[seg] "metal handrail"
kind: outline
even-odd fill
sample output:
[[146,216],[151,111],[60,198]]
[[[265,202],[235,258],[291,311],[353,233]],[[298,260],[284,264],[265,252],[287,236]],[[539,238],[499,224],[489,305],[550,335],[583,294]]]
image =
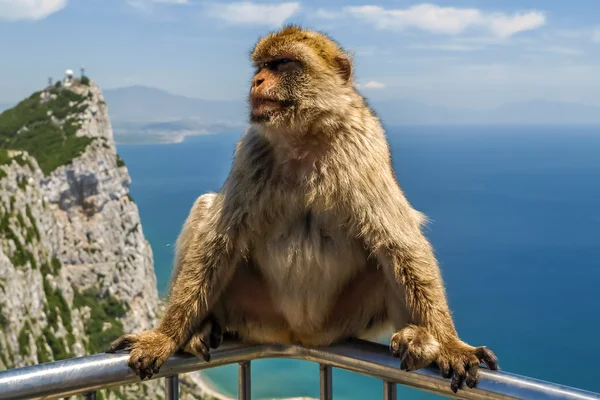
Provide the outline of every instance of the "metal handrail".
[[[384,399],[396,399],[396,383],[450,397],[465,399],[600,399],[600,394],[504,372],[480,368],[480,379],[476,388],[471,389],[464,385],[455,395],[450,389],[450,380],[442,377],[437,369],[431,367],[409,372],[400,370],[398,358],[392,356],[387,346],[377,343],[359,340],[355,340],[323,348],[308,348],[292,345],[248,345],[227,341],[218,349],[212,351],[210,363],[187,354],[176,354],[167,361],[153,379],[166,378],[165,391],[166,399],[175,399],[178,395],[178,379],[176,375],[230,364],[239,363],[239,399],[250,399],[250,360],[269,358],[288,358],[312,361],[320,364],[321,390],[321,399],[331,399],[331,368],[334,367],[382,379],[384,386]],[[8,370],[0,372],[0,400],[29,399],[51,399],[83,394],[86,399],[94,399],[96,390],[139,382],[139,378],[127,366],[128,353],[99,354]]]

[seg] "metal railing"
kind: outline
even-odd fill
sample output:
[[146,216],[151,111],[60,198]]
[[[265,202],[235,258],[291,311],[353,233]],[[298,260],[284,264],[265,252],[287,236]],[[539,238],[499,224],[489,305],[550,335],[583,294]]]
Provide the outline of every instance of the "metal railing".
[[[307,360],[320,364],[320,399],[332,400],[332,366],[381,379],[383,383],[383,397],[388,400],[396,399],[396,383],[450,397],[465,399],[600,399],[600,394],[499,371],[491,371],[482,367],[480,371],[480,379],[476,388],[470,389],[465,385],[455,394],[451,392],[449,379],[443,379],[437,369],[427,368],[409,372],[399,370],[399,360],[391,355],[387,346],[378,343],[356,340],[324,348],[311,348],[283,345],[244,345],[233,342],[226,342],[217,350],[213,350],[210,363],[195,357],[177,353],[167,361],[153,379],[165,378],[165,399],[170,400],[178,398],[178,375],[194,371],[237,363],[239,364],[239,374],[238,399],[250,400],[251,377],[250,372],[251,360],[270,358],[287,358]],[[99,354],[4,371],[0,372],[0,400],[17,399],[52,399],[82,394],[85,399],[95,399],[97,390],[139,382],[139,378],[127,366],[128,353]]]

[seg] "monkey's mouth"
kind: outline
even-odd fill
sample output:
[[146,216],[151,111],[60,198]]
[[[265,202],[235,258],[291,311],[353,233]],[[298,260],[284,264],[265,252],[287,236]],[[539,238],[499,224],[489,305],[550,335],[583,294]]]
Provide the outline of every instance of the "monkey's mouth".
[[256,97],[252,96],[250,101],[251,109],[252,114],[257,116],[266,115],[271,115],[283,110],[293,104],[287,100],[282,100],[273,98],[263,97]]

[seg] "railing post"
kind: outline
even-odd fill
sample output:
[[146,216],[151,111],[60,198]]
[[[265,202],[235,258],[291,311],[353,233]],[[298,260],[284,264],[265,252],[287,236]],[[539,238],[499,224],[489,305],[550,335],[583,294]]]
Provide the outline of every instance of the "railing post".
[[165,400],[175,400],[179,399],[179,379],[177,375],[172,376],[165,377]]
[[383,388],[383,399],[386,400],[396,400],[397,398],[397,387],[396,383],[387,381],[384,380],[383,383],[384,387]]
[[93,392],[89,392],[84,394],[83,397],[86,400],[96,400],[96,393],[95,391]]
[[239,363],[238,374],[238,400],[251,400],[251,376],[250,361],[247,361]]
[[333,399],[332,392],[332,367],[324,364],[320,364],[320,400],[329,400]]

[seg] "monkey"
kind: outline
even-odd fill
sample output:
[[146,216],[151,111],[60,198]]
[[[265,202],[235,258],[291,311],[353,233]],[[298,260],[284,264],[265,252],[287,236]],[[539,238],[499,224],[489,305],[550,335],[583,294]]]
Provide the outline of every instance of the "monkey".
[[327,34],[295,25],[289,25],[260,37],[249,55],[255,69],[248,96],[249,125],[236,143],[231,168],[219,192],[203,194],[195,202],[177,238],[173,277],[166,312],[156,328],[137,334],[125,334],[113,342],[107,352],[129,349],[129,365],[142,380],[156,374],[167,358],[180,349],[210,361],[209,349],[218,347],[224,334],[236,335],[242,342],[296,344],[306,346],[327,346],[352,338],[371,339],[385,332],[393,332],[389,346],[392,355],[399,358],[400,369],[410,372],[436,363],[444,377],[451,378],[450,387],[454,393],[464,385],[476,387],[481,362],[493,371],[499,369],[496,355],[485,346],[474,347],[459,338],[450,311],[442,275],[431,243],[423,233],[429,218],[410,204],[395,175],[383,123],[356,88],[352,56]]

